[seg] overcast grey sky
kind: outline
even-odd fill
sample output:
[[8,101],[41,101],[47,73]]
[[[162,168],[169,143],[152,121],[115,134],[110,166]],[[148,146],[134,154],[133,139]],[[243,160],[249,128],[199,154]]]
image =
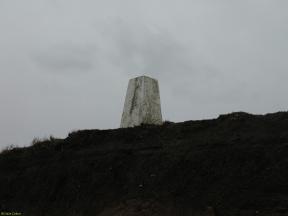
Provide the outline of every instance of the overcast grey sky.
[[145,74],[159,79],[163,118],[172,121],[196,120],[206,118],[214,118],[221,114],[236,111],[243,111],[259,114],[287,110],[288,74],[288,0],[125,0],[0,0],[0,120],[0,148],[12,144],[28,146],[33,138],[49,136],[64,137],[72,130],[95,128],[105,129],[119,127],[128,80],[136,76]]

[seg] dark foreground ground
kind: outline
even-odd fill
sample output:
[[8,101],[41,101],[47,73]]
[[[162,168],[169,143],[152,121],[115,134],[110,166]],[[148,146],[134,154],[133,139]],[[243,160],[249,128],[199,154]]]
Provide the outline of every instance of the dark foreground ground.
[[104,130],[85,130],[72,133],[64,140],[54,139],[47,141],[39,142],[28,148],[18,148],[0,153],[0,207],[2,212],[19,212],[26,216],[125,216],[188,216],[255,215],[288,215],[288,112],[282,112],[263,116],[257,116],[244,113],[235,113],[221,116],[217,119],[200,121],[189,121],[181,123],[167,123],[162,126],[143,126],[130,129]]

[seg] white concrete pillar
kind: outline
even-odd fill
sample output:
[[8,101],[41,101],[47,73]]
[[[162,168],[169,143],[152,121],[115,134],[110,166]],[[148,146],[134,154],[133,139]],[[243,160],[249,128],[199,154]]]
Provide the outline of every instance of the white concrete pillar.
[[141,76],[130,80],[127,91],[121,123],[121,128],[134,127],[143,124],[154,124],[158,125],[162,124],[162,119],[160,97],[159,88],[157,80],[146,76]]

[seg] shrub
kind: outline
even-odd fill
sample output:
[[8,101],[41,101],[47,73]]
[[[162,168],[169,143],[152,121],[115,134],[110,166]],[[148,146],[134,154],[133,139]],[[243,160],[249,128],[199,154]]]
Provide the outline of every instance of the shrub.
[[1,152],[1,154],[5,154],[9,152],[13,152],[12,151],[20,148],[16,145],[11,144],[11,145],[6,146]]

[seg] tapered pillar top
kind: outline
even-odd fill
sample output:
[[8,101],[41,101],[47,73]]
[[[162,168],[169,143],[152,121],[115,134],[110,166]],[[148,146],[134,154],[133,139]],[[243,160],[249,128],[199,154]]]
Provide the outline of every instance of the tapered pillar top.
[[142,75],[142,76],[135,77],[130,79],[130,80],[137,79],[149,79],[154,80],[158,82],[157,79],[151,77],[146,75]]

